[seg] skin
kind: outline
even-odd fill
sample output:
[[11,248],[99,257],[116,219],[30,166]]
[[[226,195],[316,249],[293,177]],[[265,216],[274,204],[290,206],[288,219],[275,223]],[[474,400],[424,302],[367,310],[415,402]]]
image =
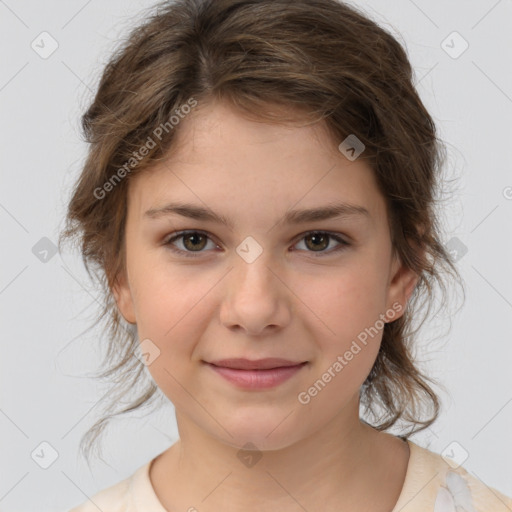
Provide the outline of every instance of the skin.
[[[152,462],[149,476],[158,498],[167,510],[196,511],[317,510],[320,503],[323,511],[348,510],[389,512],[395,505],[403,485],[409,458],[409,447],[404,441],[370,427],[359,420],[359,391],[377,356],[383,334],[381,329],[325,387],[305,405],[298,402],[298,393],[309,389],[365,329],[375,325],[380,315],[393,310],[394,320],[401,316],[418,278],[393,255],[385,204],[372,172],[361,157],[351,162],[339,151],[321,124],[306,126],[268,124],[247,119],[228,104],[219,102],[199,106],[181,123],[175,151],[155,167],[132,178],[129,188],[125,243],[126,267],[113,289],[119,309],[126,320],[137,325],[140,340],[150,339],[161,353],[147,366],[154,380],[175,407],[180,439]],[[308,364],[295,375],[275,388],[256,391],[239,389],[201,362],[231,357],[259,358],[281,357]],[[334,219],[283,226],[276,224],[288,210],[321,207],[332,201],[343,201],[366,207],[371,216]],[[233,221],[233,231],[221,224],[174,215],[153,220],[143,213],[172,201],[181,201],[209,208]],[[173,253],[166,243],[175,231],[196,229],[208,232],[209,239],[175,239],[173,247],[195,254],[195,258]],[[351,244],[338,252],[332,252],[340,244],[331,238],[318,248],[306,234],[312,231],[334,231]],[[238,255],[235,249],[250,235],[264,251],[251,264]],[[262,457],[250,468],[236,455],[247,442],[254,443]]]

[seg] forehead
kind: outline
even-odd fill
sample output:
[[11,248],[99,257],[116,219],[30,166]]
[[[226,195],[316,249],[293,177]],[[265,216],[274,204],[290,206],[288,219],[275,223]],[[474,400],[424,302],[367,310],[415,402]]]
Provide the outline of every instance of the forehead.
[[[207,148],[211,150],[219,146],[230,145],[232,150],[226,156],[237,149],[234,145],[249,147],[263,145],[267,148],[274,146],[288,147],[295,152],[307,138],[308,146],[315,140],[318,150],[327,153],[333,153],[336,149],[325,124],[318,122],[312,123],[305,114],[291,110],[279,105],[274,105],[271,110],[282,121],[278,123],[271,122],[257,117],[253,114],[236,109],[230,102],[217,100],[209,103],[199,105],[188,115],[181,122],[174,141],[175,148],[172,153],[178,158],[185,152],[190,159]],[[291,117],[295,118],[293,122],[284,120]]]
[[254,219],[254,215],[271,220],[266,215],[272,212],[274,217],[290,209],[308,208],[342,201],[363,206],[376,218],[384,214],[384,199],[378,189],[372,169],[361,159],[350,161],[340,151],[323,124],[276,124],[248,118],[228,104],[219,102],[197,107],[192,114],[181,121],[171,150],[164,160],[134,177],[130,184],[129,201],[139,217],[149,209],[161,206],[165,203],[177,201],[200,205],[226,215],[235,214]]

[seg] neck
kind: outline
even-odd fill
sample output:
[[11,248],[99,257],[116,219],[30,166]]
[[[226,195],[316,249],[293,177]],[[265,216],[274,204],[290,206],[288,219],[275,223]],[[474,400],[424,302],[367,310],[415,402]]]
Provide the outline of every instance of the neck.
[[[167,510],[221,510],[228,512],[239,510],[265,510],[270,507],[276,510],[296,510],[299,505],[308,510],[316,509],[321,502],[323,510],[339,510],[340,498],[345,505],[352,503],[356,509],[361,509],[361,497],[370,494],[367,490],[383,484],[389,485],[390,441],[394,442],[393,449],[396,453],[397,442],[406,445],[389,434],[382,434],[359,420],[359,401],[355,400],[349,413],[346,408],[330,422],[308,437],[282,448],[251,451],[244,449],[243,457],[239,447],[230,445],[208,434],[187,417],[176,413],[181,439],[155,460],[150,477],[158,497]],[[398,497],[396,491],[390,500],[391,509]]]

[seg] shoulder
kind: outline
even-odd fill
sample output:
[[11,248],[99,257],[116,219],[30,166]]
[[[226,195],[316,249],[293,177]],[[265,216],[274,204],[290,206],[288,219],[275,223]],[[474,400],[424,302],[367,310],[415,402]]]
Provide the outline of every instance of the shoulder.
[[458,464],[453,460],[421,447],[409,440],[410,454],[410,459],[405,482],[396,509],[405,512],[415,512],[421,510],[432,510],[436,512],[456,512],[460,511],[469,512],[512,512],[512,499],[487,484],[471,474],[462,466]]
[[140,467],[129,477],[117,483],[98,492],[92,496],[85,502],[69,511],[70,512],[98,512],[98,510],[102,510],[110,512],[136,512],[137,508],[133,500],[133,491],[137,483],[146,475],[150,462]]

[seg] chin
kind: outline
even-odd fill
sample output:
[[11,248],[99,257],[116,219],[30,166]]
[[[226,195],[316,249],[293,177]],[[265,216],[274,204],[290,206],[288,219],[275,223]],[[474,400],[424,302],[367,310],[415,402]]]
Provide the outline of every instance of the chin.
[[[278,450],[286,448],[298,441],[300,438],[300,431],[289,416],[284,422],[283,420],[287,415],[280,415],[273,418],[256,418],[253,416],[250,420],[238,421],[231,421],[224,425],[229,434],[222,429],[217,431],[216,437],[225,444],[237,449],[256,449],[261,451],[272,450]],[[249,443],[257,448],[252,448],[248,446]]]
[[284,432],[280,434],[272,434],[268,436],[269,431],[261,432],[254,432],[254,428],[241,432],[233,433],[233,437],[225,436],[221,439],[222,442],[238,450],[262,452],[267,451],[274,451],[287,448],[293,444],[296,440],[291,437],[289,432]]

